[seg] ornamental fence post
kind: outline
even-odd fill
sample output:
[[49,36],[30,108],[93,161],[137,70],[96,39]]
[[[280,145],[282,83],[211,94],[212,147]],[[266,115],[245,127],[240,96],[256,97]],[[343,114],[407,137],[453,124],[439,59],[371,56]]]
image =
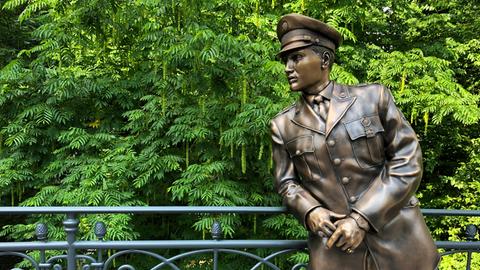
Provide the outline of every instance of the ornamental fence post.
[[76,218],[76,217],[75,213],[68,213],[66,218],[63,222],[64,227],[64,231],[66,232],[68,246],[67,255],[67,270],[76,270],[76,250],[74,246],[75,240],[76,242],[76,233],[78,230],[78,226],[79,222]]
[[[470,225],[467,225],[465,235],[466,233],[466,240],[469,241],[474,241],[477,239],[475,239],[477,232],[478,231],[476,226],[472,224],[468,224]],[[471,270],[471,269],[472,252],[468,250],[467,254],[467,261],[466,270]]]
[[[215,220],[213,224],[212,223],[211,234],[213,239],[219,241],[221,238],[223,233],[221,224],[219,221]],[[213,268],[214,270],[218,270],[218,250],[214,248],[213,253]]]

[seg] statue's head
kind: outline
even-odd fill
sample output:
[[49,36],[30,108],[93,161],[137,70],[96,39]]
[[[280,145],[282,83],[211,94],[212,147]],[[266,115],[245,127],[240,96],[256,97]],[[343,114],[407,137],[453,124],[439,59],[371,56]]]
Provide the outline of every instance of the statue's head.
[[342,39],[340,33],[333,28],[322,22],[306,16],[298,14],[289,14],[282,17],[277,26],[277,35],[281,43],[281,50],[278,55],[285,64],[285,71],[289,80],[290,86],[292,91],[315,92],[317,88],[328,82],[328,76],[335,57],[335,50],[340,46]]

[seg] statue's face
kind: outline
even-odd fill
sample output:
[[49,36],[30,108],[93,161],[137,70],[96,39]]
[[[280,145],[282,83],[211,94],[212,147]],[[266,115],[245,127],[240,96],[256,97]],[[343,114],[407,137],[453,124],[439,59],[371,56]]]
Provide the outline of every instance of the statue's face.
[[322,60],[313,50],[308,47],[292,51],[286,55],[284,59],[285,65],[285,72],[292,91],[302,91],[308,93],[315,93],[317,88],[324,83],[325,77],[323,73],[329,72],[322,68]]

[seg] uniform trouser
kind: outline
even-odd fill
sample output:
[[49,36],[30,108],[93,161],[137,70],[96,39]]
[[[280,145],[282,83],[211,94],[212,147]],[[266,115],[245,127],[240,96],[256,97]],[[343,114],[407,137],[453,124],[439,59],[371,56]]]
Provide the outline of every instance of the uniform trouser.
[[[321,252],[313,253],[310,251],[322,248],[324,249],[326,244],[327,238],[319,238],[315,241],[309,241],[310,256],[310,260],[307,270],[354,270],[384,270],[379,268],[375,260],[364,243],[355,249],[354,253],[348,255],[335,246],[330,249],[328,253]],[[404,269],[407,270],[429,270],[427,269]],[[437,266],[434,270],[438,270],[438,263]]]

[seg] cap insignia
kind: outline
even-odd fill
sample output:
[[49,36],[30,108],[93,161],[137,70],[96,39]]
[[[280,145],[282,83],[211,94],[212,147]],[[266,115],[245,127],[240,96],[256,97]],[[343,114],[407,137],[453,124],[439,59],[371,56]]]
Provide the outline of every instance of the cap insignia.
[[282,31],[286,32],[288,29],[288,22],[286,21],[284,21],[281,26],[282,30]]

